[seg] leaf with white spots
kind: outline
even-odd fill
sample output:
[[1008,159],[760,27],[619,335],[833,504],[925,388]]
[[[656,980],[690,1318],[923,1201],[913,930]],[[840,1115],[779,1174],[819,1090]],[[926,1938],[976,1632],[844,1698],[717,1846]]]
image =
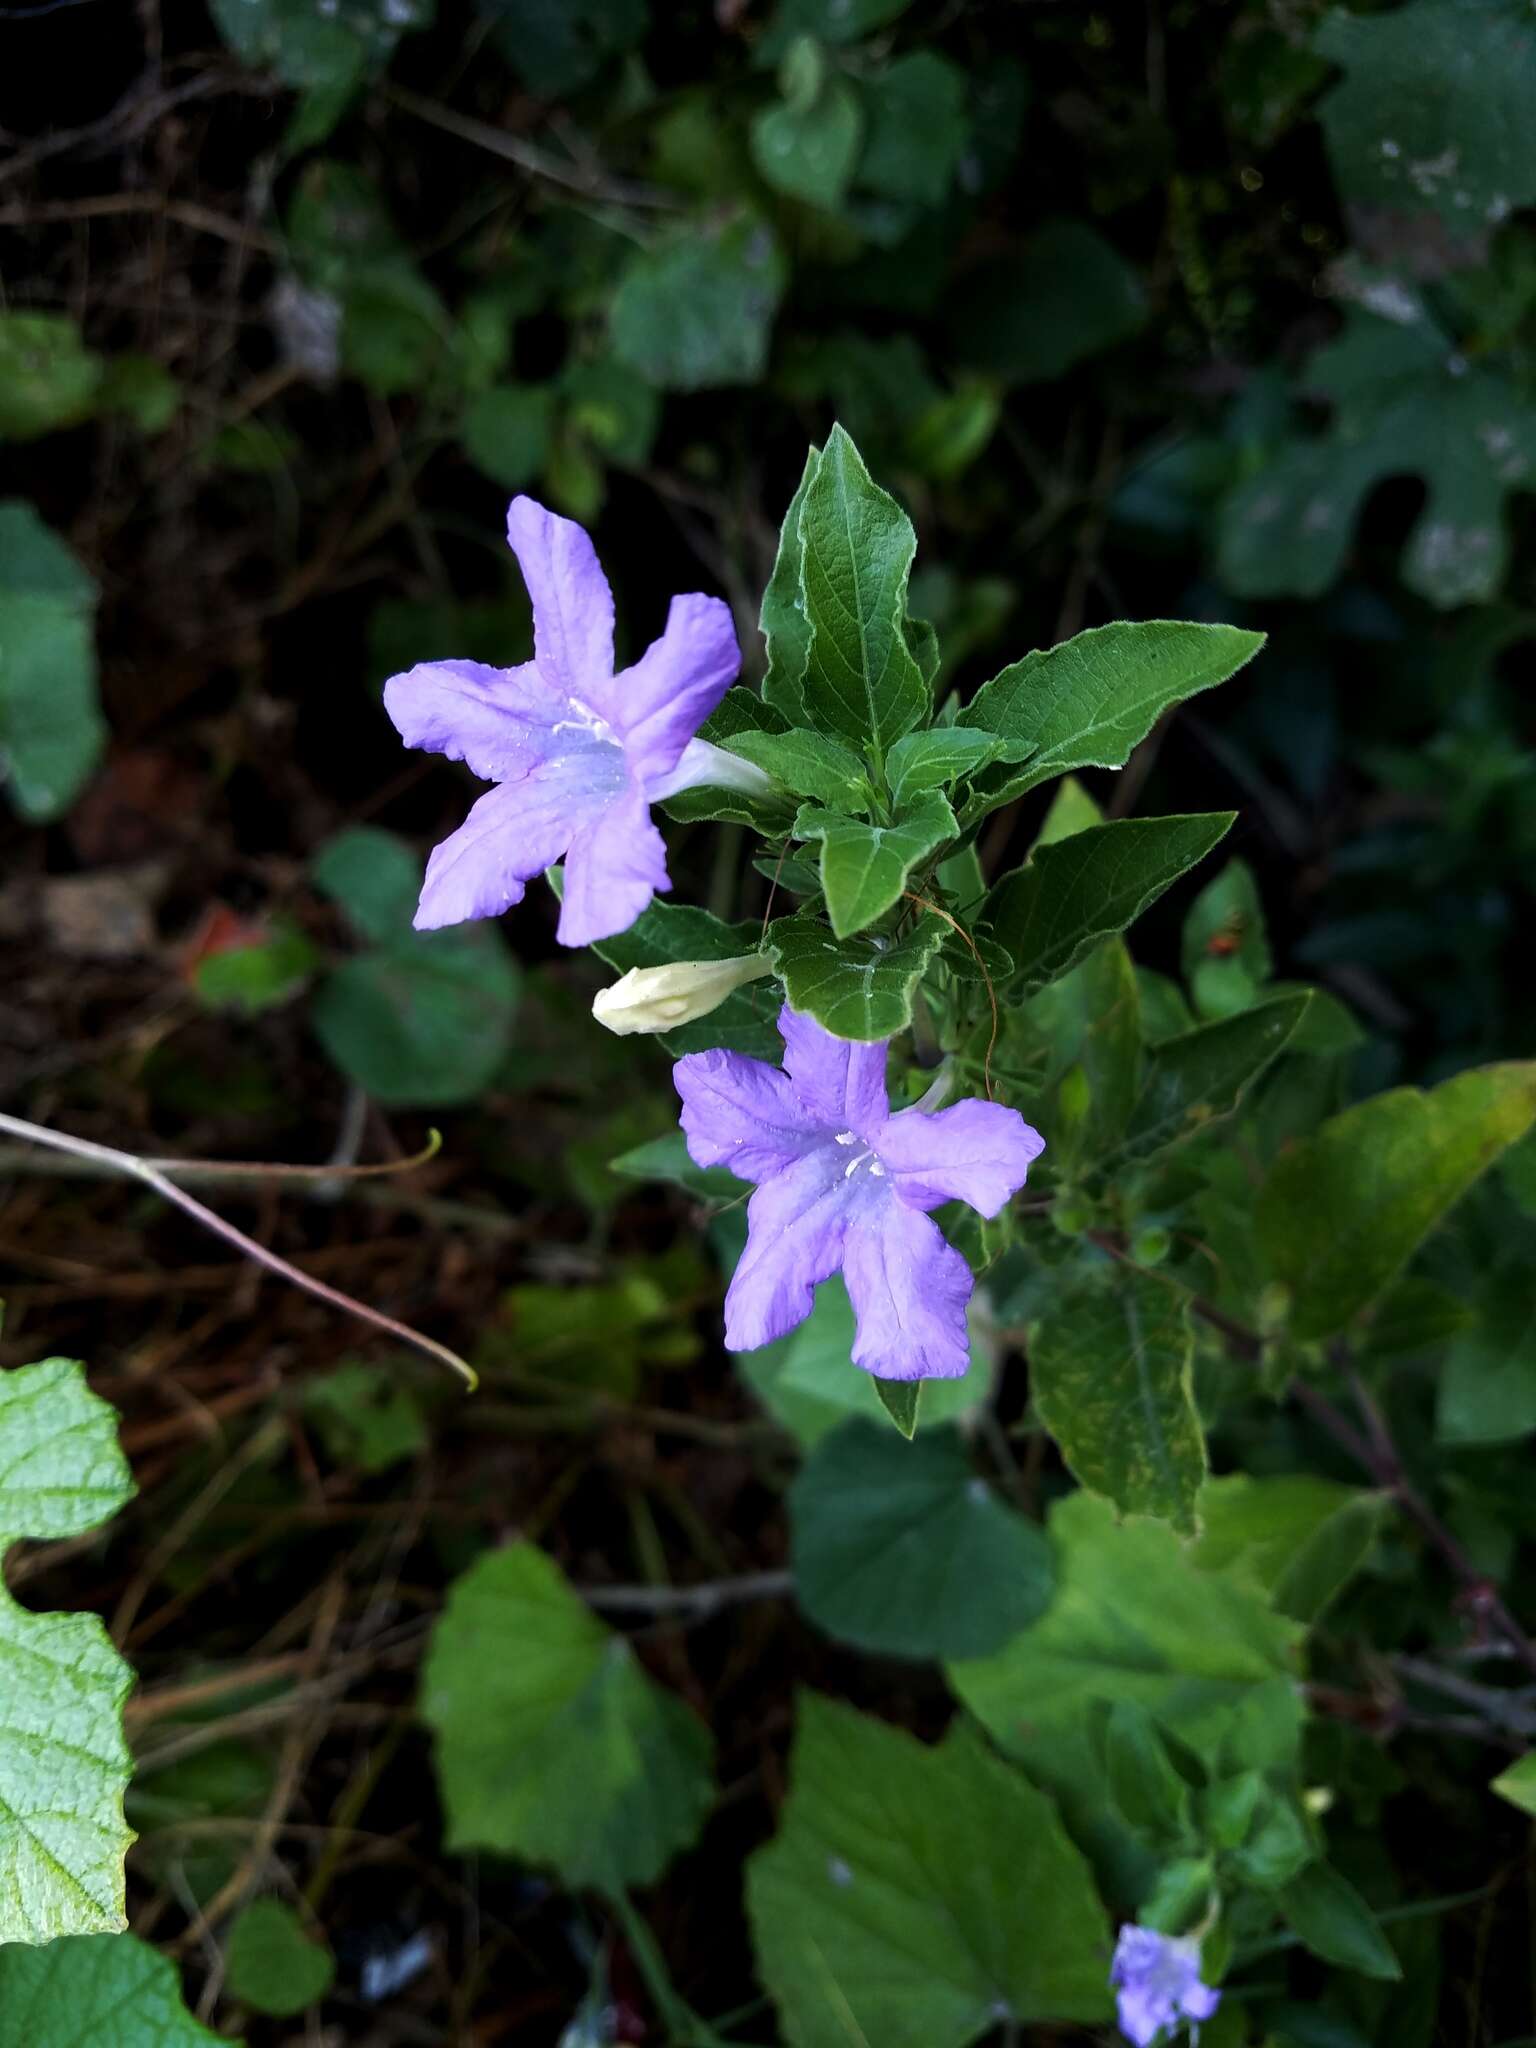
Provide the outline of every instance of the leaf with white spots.
[[[0,1587],[0,1943],[43,1943],[64,1936],[118,1931],[125,1925],[123,1858],[133,1837],[122,1816],[130,1765],[120,1714],[133,1677],[96,1615],[28,1612]],[[80,1364],[54,1358],[0,1375],[0,1555],[20,1538],[54,1541],[84,1534],[115,1514],[132,1492],[131,1477],[117,1442],[115,1412],[87,1388]]]

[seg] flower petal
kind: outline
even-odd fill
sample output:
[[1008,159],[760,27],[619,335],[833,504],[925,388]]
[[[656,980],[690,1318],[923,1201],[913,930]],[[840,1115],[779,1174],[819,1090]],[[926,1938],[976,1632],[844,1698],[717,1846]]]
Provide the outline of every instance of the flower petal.
[[1029,1166],[1044,1148],[1044,1139],[1014,1110],[973,1097],[933,1113],[910,1108],[886,1120],[870,1137],[897,1196],[912,1209],[929,1210],[952,1198],[964,1201],[987,1217],[995,1217],[1026,1180]]
[[385,709],[406,745],[464,761],[483,780],[500,782],[523,776],[559,751],[563,737],[551,730],[565,712],[564,698],[551,694],[532,663],[504,671],[469,661],[449,660],[422,664],[389,679],[384,688]]
[[843,1161],[832,1146],[818,1146],[757,1188],[747,1205],[748,1239],[725,1300],[725,1345],[732,1350],[751,1350],[784,1335],[807,1317],[813,1305],[815,1285],[831,1276],[841,1261],[848,1206]]
[[524,495],[513,499],[508,514],[508,540],[518,559],[533,607],[535,660],[547,684],[602,711],[596,699],[606,691],[612,679],[614,610],[612,594],[587,533],[578,524],[551,512]]
[[623,741],[634,775],[648,783],[674,770],[687,744],[739,672],[740,654],[729,607],[718,599],[694,593],[672,597],[665,629],[635,664],[615,677],[604,713]]
[[504,783],[483,794],[472,807],[464,824],[430,853],[414,926],[426,931],[497,914],[522,900],[525,883],[564,855],[574,833],[601,810],[608,797],[579,774],[579,763],[570,758],[541,767],[519,781]]
[[974,1285],[970,1267],[929,1218],[895,1200],[864,1198],[849,1221],[843,1252],[843,1272],[858,1326],[852,1361],[878,1377],[903,1380],[962,1377],[971,1362],[965,1311]]
[[654,893],[670,890],[665,844],[650,819],[643,793],[632,782],[571,839],[565,865],[564,890],[556,937],[564,946],[584,946],[627,930],[648,906]]
[[889,1107],[885,1081],[888,1041],[857,1043],[836,1038],[808,1015],[783,1006],[777,1024],[785,1045],[784,1067],[807,1109],[831,1131],[850,1130],[867,1133],[888,1119]]
[[701,1167],[724,1166],[742,1180],[763,1181],[785,1171],[810,1149],[826,1142],[826,1132],[806,1120],[804,1108],[785,1074],[758,1060],[719,1049],[682,1057],[674,1066],[674,1081],[683,1104],[680,1120],[691,1158]]

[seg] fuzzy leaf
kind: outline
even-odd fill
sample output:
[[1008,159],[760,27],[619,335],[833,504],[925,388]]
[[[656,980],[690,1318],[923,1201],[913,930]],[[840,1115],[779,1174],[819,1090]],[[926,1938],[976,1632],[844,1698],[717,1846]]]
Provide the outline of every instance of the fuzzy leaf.
[[[619,972],[680,962],[735,958],[758,950],[764,939],[759,923],[727,924],[699,907],[653,901],[628,930],[595,943],[591,950]],[[770,983],[756,982],[742,987],[704,1017],[660,1036],[661,1045],[676,1058],[695,1051],[721,1048],[775,1061],[783,1050],[776,1026],[779,1005]]]
[[741,731],[727,743],[728,748],[775,777],[789,790],[843,812],[865,812],[873,798],[867,772],[859,757],[832,739],[803,727],[780,733]]
[[797,838],[821,841],[820,878],[828,912],[836,936],[845,938],[862,930],[900,900],[912,868],[957,834],[954,812],[938,790],[928,790],[916,799],[904,816],[885,826],[809,808],[801,810],[793,830]]
[[783,522],[773,568],[761,604],[759,624],[766,645],[767,665],[762,684],[763,702],[784,715],[793,725],[803,725],[806,715],[803,687],[809,656],[811,627],[804,605],[803,560],[800,525],[805,499],[820,461],[820,450],[812,446]]
[[1300,991],[1263,1003],[1229,1018],[1163,1039],[1148,1049],[1132,1113],[1122,1142],[1114,1148],[1113,1163],[1121,1167],[1138,1162],[1203,1131],[1238,1107],[1253,1083],[1292,1040],[1309,1013],[1311,991]]
[[946,927],[938,916],[924,914],[904,937],[894,940],[869,934],[838,940],[816,913],[803,912],[771,922],[763,943],[784,982],[791,1008],[809,1013],[837,1037],[867,1042],[890,1037],[910,1023],[914,990],[932,956],[945,937]]

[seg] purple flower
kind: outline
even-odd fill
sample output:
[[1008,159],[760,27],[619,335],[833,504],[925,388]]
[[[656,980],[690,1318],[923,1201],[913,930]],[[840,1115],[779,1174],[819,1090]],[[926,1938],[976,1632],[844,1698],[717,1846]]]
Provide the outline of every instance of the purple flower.
[[500,913],[523,898],[526,882],[564,857],[564,890],[557,935],[564,945],[584,945],[628,929],[657,892],[670,889],[663,841],[649,817],[649,802],[704,781],[767,789],[769,780],[753,767],[692,737],[738,673],[740,656],[728,606],[700,593],[673,597],[664,632],[629,669],[613,674],[614,600],[584,529],[519,495],[508,510],[508,535],[533,601],[534,660],[508,671],[458,659],[421,664],[385,684],[385,706],[406,744],[462,760],[479,776],[498,785],[476,800],[465,823],[430,855],[414,924],[424,930]]
[[786,1049],[783,1070],[722,1050],[689,1055],[674,1065],[688,1150],[697,1165],[726,1167],[739,1178],[758,1183],[748,1207],[748,1242],[725,1300],[725,1342],[732,1350],[753,1349],[787,1333],[811,1312],[815,1286],[841,1268],[858,1322],[853,1361],[879,1377],[908,1380],[962,1375],[970,1362],[965,1310],[974,1285],[970,1268],[925,1213],[950,1199],[961,1199],[990,1218],[1019,1190],[1044,1142],[1015,1111],[970,1097],[932,1115],[915,1108],[891,1115],[885,1083],[887,1043],[851,1043],[835,1038],[810,1018],[784,1007],[778,1022]]
[[[1111,1981],[1117,1988],[1118,2020],[1122,2033],[1139,2048],[1150,2048],[1165,2037],[1171,2039],[1185,2020],[1197,2023],[1210,2018],[1216,2012],[1222,1994],[1200,1981],[1200,1945],[1191,1938],[1173,1938],[1135,1924],[1121,1928],[1111,1968]],[[1191,2030],[1192,2038],[1198,2038],[1198,2023]]]

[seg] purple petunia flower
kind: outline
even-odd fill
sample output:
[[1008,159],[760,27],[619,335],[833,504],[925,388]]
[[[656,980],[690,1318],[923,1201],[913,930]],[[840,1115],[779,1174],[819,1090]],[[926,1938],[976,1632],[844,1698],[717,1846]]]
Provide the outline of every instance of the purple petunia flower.
[[688,1150],[697,1165],[720,1166],[757,1185],[748,1207],[748,1241],[725,1300],[725,1342],[733,1350],[753,1349],[787,1333],[810,1313],[815,1286],[841,1268],[858,1324],[852,1360],[880,1378],[960,1377],[970,1363],[965,1310],[974,1285],[971,1269],[924,1212],[957,1198],[992,1218],[1021,1186],[1044,1141],[1015,1111],[971,1097],[930,1115],[917,1107],[891,1115],[885,1083],[887,1043],[848,1043],[785,1006],[778,1021],[786,1049],[783,1070],[723,1050],[687,1055],[674,1065]]
[[1200,1945],[1191,1938],[1173,1938],[1135,1924],[1121,1928],[1111,1968],[1111,1983],[1117,1987],[1118,2023],[1123,2034],[1139,2048],[1149,2048],[1166,2037],[1171,2040],[1185,2020],[1196,2023],[1191,2029],[1191,2038],[1198,2038],[1198,2023],[1215,2015],[1222,1994],[1200,1981]]
[[406,744],[465,761],[474,773],[498,785],[475,801],[466,822],[430,855],[414,924],[425,930],[498,914],[522,899],[527,881],[564,857],[564,890],[557,935],[566,946],[586,945],[627,929],[668,882],[664,843],[649,817],[649,803],[704,782],[765,790],[772,786],[759,769],[692,737],[737,675],[740,656],[728,605],[699,593],[673,597],[664,632],[629,669],[613,674],[613,599],[589,538],[580,526],[519,495],[508,510],[508,535],[533,601],[533,662],[506,671],[459,659],[421,664],[385,684],[385,707]]

